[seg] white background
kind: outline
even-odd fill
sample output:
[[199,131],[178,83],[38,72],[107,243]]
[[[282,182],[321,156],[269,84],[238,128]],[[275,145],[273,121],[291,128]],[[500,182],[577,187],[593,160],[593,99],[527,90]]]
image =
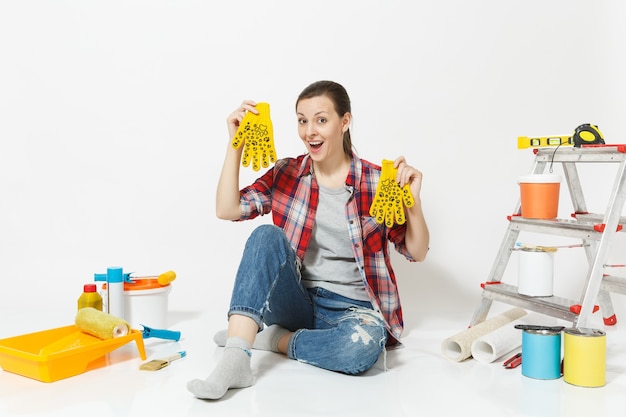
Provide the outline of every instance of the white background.
[[[127,273],[156,274],[173,269],[178,275],[169,298],[171,311],[225,311],[240,255],[249,231],[268,218],[238,224],[217,220],[214,212],[216,183],[228,140],[225,118],[244,98],[270,102],[278,157],[295,156],[305,150],[297,136],[294,106],[298,93],[313,80],[331,79],[343,84],[351,95],[354,119],[352,137],[360,157],[376,162],[403,155],[424,173],[423,205],[431,233],[431,250],[425,263],[411,264],[394,255],[407,323],[418,324],[422,317],[445,311],[466,312],[468,322],[480,296],[480,283],[486,280],[518,196],[517,178],[532,169],[532,151],[517,149],[517,136],[569,135],[581,123],[596,123],[609,143],[626,143],[624,119],[626,106],[625,3],[621,1],[524,0],[336,1],[297,2],[293,1],[32,1],[2,0],[0,12],[0,314],[67,309],[70,325],[83,284],[110,266],[122,266]],[[582,249],[559,250],[555,260],[556,291],[577,298],[587,268]],[[596,167],[583,172],[589,210],[603,212],[614,171]],[[569,197],[562,188],[559,217],[570,217]],[[261,174],[243,169],[242,187]],[[555,243],[543,235],[524,241],[533,244]],[[48,324],[24,322],[24,330],[40,330]],[[618,242],[613,262],[622,262],[623,242]],[[506,279],[515,281],[514,255]]]

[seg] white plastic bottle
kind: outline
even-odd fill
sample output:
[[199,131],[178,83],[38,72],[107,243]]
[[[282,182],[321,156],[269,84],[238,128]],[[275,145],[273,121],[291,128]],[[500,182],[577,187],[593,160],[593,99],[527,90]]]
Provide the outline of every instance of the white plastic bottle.
[[107,306],[109,314],[122,319],[125,319],[124,281],[122,267],[109,267],[107,270],[107,287],[108,299]]

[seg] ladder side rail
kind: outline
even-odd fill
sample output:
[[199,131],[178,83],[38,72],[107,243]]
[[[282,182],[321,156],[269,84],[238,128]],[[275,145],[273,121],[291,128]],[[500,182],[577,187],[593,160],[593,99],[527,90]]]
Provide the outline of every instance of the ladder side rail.
[[[503,276],[510,259],[511,253],[520,231],[509,227],[501,244],[489,274],[486,285],[490,285],[501,282]],[[484,297],[484,289],[481,302],[475,311],[470,323],[470,327],[485,320],[492,305],[492,300]]]
[[[609,291],[605,289],[602,284],[598,292],[597,299],[597,303],[600,308],[600,314],[602,314],[605,324],[612,325],[616,323],[615,313]],[[597,252],[598,248],[598,241],[583,239],[582,241],[586,256],[588,265],[591,266],[594,261],[594,256]],[[602,276],[602,281],[604,278],[604,273]],[[581,294],[581,302],[583,298]]]
[[587,208],[581,183],[575,163],[571,162],[563,162],[562,165],[565,178],[569,191],[569,193],[575,213],[587,213]]
[[[617,321],[610,294],[608,290],[604,288],[603,281],[599,284],[601,284],[597,297],[597,301],[600,308],[600,313],[603,317],[604,324],[609,325],[614,325]],[[604,280],[604,276],[602,276],[602,281]]]
[[613,239],[616,237],[617,229],[626,197],[626,163],[622,160],[619,167],[604,218],[604,230],[603,235],[598,244],[594,259],[591,265],[586,279],[585,288],[581,301],[581,310],[576,325],[579,328],[583,328],[589,325],[590,318],[593,313],[593,308],[598,294],[601,288],[604,265],[609,253]]
[[546,171],[547,161],[542,158],[536,157],[534,161],[533,166],[531,172],[531,174],[542,174]]
[[481,294],[481,299],[479,304],[475,310],[469,325],[470,328],[486,320],[489,311],[493,303],[492,299],[486,297],[483,289],[483,294]]
[[[562,162],[564,174],[568,187],[571,200],[575,214],[586,214],[588,211],[576,163],[572,162]],[[615,324],[615,313],[609,292],[600,287],[597,297],[597,303],[600,308],[600,314],[602,314],[605,323]],[[597,253],[597,242],[589,239],[581,239],[585,252],[587,260],[587,265],[592,266],[594,259],[594,254]]]
[[508,264],[514,247],[520,232],[519,230],[509,227],[501,244],[489,274],[488,277],[488,282],[500,282]]

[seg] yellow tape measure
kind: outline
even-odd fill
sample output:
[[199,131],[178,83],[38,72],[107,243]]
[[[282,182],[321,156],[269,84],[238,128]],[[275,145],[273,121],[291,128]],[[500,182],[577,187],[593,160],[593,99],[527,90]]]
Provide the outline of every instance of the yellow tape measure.
[[574,146],[579,147],[584,144],[605,144],[603,136],[598,127],[598,126],[587,123],[581,125],[576,128],[573,137]]

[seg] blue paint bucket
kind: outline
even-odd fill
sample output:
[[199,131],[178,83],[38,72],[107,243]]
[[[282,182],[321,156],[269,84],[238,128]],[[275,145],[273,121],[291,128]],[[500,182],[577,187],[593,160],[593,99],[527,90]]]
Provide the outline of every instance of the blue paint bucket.
[[525,329],[522,335],[522,374],[530,378],[546,380],[551,379],[557,379],[561,377],[561,331],[545,329]]

